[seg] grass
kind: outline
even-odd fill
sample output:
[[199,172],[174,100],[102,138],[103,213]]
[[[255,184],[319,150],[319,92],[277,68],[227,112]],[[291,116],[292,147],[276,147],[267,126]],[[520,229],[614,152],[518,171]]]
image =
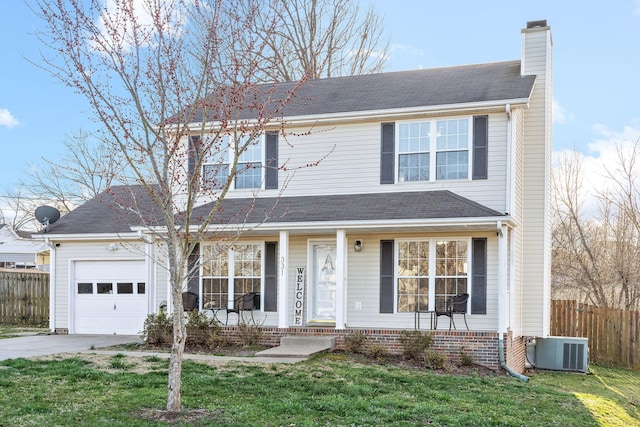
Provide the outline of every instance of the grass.
[[[534,375],[527,384],[510,377],[455,376],[392,366],[359,364],[348,356],[333,353],[294,365],[229,363],[223,366],[214,366],[188,361],[184,361],[182,402],[186,410],[205,409],[199,418],[177,420],[172,425],[243,426],[352,426],[402,426],[419,425],[442,426],[557,426],[640,425],[640,373],[594,366],[592,375],[545,373]],[[168,424],[144,416],[152,411],[163,409],[166,403],[167,361],[156,356],[139,359],[119,354],[110,357],[105,364],[79,358],[44,360],[17,359],[0,362],[0,425],[38,426],[43,425],[148,426]]]
[[49,328],[43,327],[25,326],[0,324],[0,339],[6,338],[10,338],[18,336],[23,333],[47,333]]

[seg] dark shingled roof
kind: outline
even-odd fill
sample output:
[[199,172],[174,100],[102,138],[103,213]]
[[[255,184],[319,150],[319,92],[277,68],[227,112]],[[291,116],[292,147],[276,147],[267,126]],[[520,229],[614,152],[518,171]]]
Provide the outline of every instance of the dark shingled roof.
[[[306,83],[296,93],[295,98],[283,108],[286,117],[408,108],[520,99],[525,99],[530,96],[536,76],[521,76],[520,61],[512,61],[460,66],[331,78],[313,80]],[[272,100],[283,99],[294,87],[296,83],[281,83],[274,85],[266,85],[262,87],[274,88],[273,94],[269,95]],[[252,112],[248,110],[240,118],[250,118]],[[201,116],[194,121],[201,121]]]
[[142,186],[115,186],[110,189],[89,200],[61,218],[55,223],[49,226],[48,234],[123,233],[131,232],[131,227],[140,226],[143,222],[140,215],[136,213],[134,209],[142,213],[147,224],[158,225],[162,218],[161,211],[152,201],[149,195]]
[[[343,222],[405,220],[432,220],[454,218],[478,218],[504,216],[504,214],[457,195],[449,191],[436,191],[383,193],[369,194],[337,195],[225,199],[220,210],[216,215],[213,224],[304,223]],[[117,233],[131,232],[130,227],[142,225],[138,216],[120,205],[130,206],[131,193],[136,194],[136,202],[147,218],[153,218],[153,212],[158,213],[158,207],[154,208],[148,195],[139,187],[122,187],[112,189],[87,202],[62,218],[50,227],[48,234]],[[213,207],[213,202],[197,207],[194,211],[194,224],[198,224],[198,219],[207,215]],[[147,221],[156,226],[157,222]],[[154,218],[161,218],[160,214]]]

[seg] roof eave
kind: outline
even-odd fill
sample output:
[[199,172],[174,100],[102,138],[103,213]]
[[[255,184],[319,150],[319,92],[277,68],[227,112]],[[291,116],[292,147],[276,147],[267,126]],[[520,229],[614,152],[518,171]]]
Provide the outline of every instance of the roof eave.
[[[513,108],[529,108],[530,96],[525,98],[504,99],[488,101],[413,107],[374,110],[316,114],[311,115],[289,116],[275,119],[271,122],[284,123],[291,125],[299,125],[349,122],[383,120],[399,120],[413,117],[417,115],[439,115],[502,112],[508,104]],[[198,131],[203,127],[202,123],[191,123],[188,128],[193,131]],[[203,124],[205,128],[215,128],[220,126],[220,122],[214,121]]]

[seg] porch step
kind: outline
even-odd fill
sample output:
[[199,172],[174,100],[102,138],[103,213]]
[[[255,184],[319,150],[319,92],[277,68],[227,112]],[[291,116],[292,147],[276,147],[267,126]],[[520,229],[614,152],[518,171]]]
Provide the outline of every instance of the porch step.
[[256,353],[256,356],[265,357],[309,357],[320,352],[333,350],[335,347],[335,337],[313,337],[291,336],[286,336],[281,338],[280,346],[275,347]]

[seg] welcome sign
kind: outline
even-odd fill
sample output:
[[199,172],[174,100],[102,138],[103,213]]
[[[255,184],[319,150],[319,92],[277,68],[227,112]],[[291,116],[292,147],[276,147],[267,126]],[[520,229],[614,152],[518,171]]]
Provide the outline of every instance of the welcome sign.
[[305,278],[305,267],[296,267],[295,297],[294,298],[294,326],[303,326],[303,314],[304,300]]

